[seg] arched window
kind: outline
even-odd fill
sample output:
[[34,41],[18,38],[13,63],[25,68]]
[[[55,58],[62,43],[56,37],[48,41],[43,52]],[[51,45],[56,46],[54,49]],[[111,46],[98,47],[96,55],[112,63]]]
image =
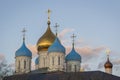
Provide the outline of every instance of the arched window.
[[18,61],[18,71],[20,68],[20,61]]
[[54,57],[52,57],[52,65],[54,65]]
[[75,72],[77,72],[77,67],[78,66],[74,65]]
[[31,71],[31,61],[29,61],[29,68]]
[[24,69],[26,69],[26,61],[24,61]]
[[43,63],[45,68],[45,58],[43,58]]
[[60,57],[58,57],[58,65],[60,65]]

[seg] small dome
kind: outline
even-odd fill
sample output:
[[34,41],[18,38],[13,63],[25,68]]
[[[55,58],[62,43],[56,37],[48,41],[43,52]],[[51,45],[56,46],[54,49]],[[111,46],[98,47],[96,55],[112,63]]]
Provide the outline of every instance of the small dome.
[[26,46],[24,40],[23,43],[21,47],[16,51],[15,55],[16,57],[19,56],[25,56],[32,57],[32,53]]
[[37,57],[35,61],[35,64],[38,65],[39,63],[39,57]]
[[48,27],[46,31],[43,35],[38,41],[37,43],[37,47],[38,51],[47,51],[50,45],[54,42],[55,38],[55,36],[51,30],[50,28],[50,24],[48,24]]
[[65,49],[63,45],[62,45],[60,41],[56,36],[56,38],[52,45],[48,48],[48,52],[50,53],[51,52],[60,52],[65,53]]
[[73,61],[71,60],[76,61],[80,61],[81,63],[81,56],[75,51],[74,47],[73,47],[71,52],[67,55],[65,59],[67,60],[65,61]]
[[112,68],[113,66],[113,64],[109,61],[109,57],[107,61],[104,65],[104,67],[107,68]]

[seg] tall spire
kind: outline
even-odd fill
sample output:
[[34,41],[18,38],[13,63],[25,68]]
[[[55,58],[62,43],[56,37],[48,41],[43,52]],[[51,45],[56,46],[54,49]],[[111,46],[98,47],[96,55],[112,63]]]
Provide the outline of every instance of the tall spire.
[[56,30],[56,38],[58,34],[58,28],[59,26],[56,22],[54,27],[56,28],[55,32]]
[[26,29],[24,27],[22,31],[23,35],[23,41],[25,41],[25,37]]
[[72,45],[74,49],[74,41],[76,40],[74,40],[76,36],[74,34],[70,37],[73,39],[72,42],[73,40]]
[[50,24],[50,18],[51,10],[49,8],[47,12],[48,14],[48,22],[47,22],[49,26]]

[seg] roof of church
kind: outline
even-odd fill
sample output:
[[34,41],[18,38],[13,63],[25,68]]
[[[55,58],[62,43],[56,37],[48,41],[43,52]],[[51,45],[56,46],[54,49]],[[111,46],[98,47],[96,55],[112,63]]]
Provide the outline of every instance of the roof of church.
[[70,61],[73,60],[77,61],[81,61],[81,56],[75,51],[74,46],[71,51],[66,57],[66,59],[65,57],[66,61]]
[[57,36],[56,38],[52,45],[48,48],[48,52],[50,53],[51,52],[60,52],[65,53],[65,49],[64,46],[63,46]]
[[16,51],[15,55],[16,57],[19,56],[25,56],[32,57],[32,53],[26,46],[24,40],[23,43],[21,47]]
[[6,77],[5,76],[3,80],[120,80],[120,77],[109,74],[99,71],[90,71],[88,72],[56,72],[42,73],[30,73],[26,74],[16,75]]
[[36,65],[39,64],[39,58],[38,56],[35,60],[35,63]]

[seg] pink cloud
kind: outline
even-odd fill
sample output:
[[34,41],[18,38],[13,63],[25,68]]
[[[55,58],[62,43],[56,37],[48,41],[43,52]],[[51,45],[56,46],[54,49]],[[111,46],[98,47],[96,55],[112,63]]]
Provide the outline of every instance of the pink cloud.
[[[100,54],[103,50],[104,52],[105,47],[102,46],[93,48],[89,46],[86,46],[82,47],[76,47],[75,49],[82,57],[82,61],[84,62],[93,58],[97,56],[98,54],[99,56],[99,52]],[[71,50],[71,47],[67,46],[69,47],[66,47],[66,51],[67,55]]]
[[4,54],[0,54],[0,65],[5,62],[6,62],[5,59],[5,55]]
[[120,65],[120,59],[115,59],[117,60],[113,60],[112,63],[115,65]]
[[29,44],[28,47],[32,53],[32,57],[36,57],[37,55],[37,49],[35,45],[33,45]]
[[61,38],[64,38],[65,35],[70,32],[74,31],[74,29],[67,28],[63,30],[57,35]]
[[90,71],[91,69],[89,65],[90,64],[85,63],[80,66],[86,71]]
[[[83,62],[91,59],[99,55],[99,53],[100,53],[105,50],[105,46],[99,46],[97,47],[85,46],[89,44],[85,42],[84,39],[80,38],[77,40],[76,40],[75,44],[75,48],[78,53],[80,53],[81,57],[82,55],[82,60]],[[74,29],[63,29],[65,30],[61,31],[59,35],[60,39],[63,39],[61,41],[66,48],[66,54],[68,54],[71,50],[72,45],[72,41],[70,39],[66,39],[65,36],[67,33],[74,31]],[[83,47],[81,47],[82,44]]]
[[79,44],[86,44],[82,38],[79,38],[75,43],[76,45]]
[[5,59],[5,55],[0,53],[0,60],[1,60]]

